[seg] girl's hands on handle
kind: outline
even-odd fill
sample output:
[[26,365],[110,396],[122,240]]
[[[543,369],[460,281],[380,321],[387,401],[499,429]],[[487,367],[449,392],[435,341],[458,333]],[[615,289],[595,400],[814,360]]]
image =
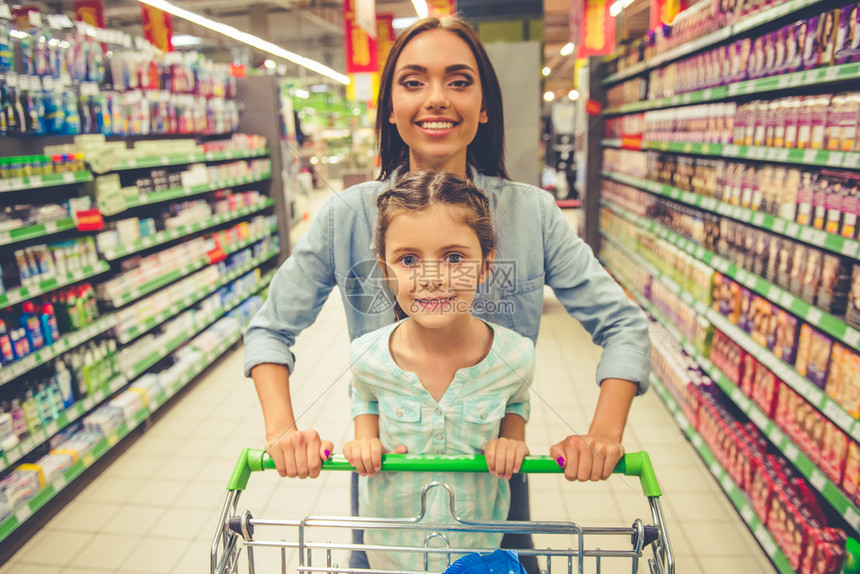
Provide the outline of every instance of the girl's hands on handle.
[[484,452],[489,472],[496,477],[509,480],[513,473],[519,472],[524,457],[529,454],[529,450],[524,441],[504,437],[490,440],[485,447]]
[[[371,438],[361,438],[345,443],[343,447],[343,455],[351,465],[355,467],[357,473],[361,476],[368,476],[373,477],[381,468],[381,458],[383,454],[389,452],[382,445],[378,437]],[[407,447],[403,445],[398,445],[392,452],[396,454],[405,454],[407,451]]]

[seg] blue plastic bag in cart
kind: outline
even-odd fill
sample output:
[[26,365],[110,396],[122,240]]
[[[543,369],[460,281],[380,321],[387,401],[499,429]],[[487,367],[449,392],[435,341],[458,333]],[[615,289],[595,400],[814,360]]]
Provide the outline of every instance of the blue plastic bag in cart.
[[443,574],[526,574],[526,571],[518,560],[518,553],[514,550],[504,550],[500,549],[488,554],[475,553],[464,556],[454,562]]

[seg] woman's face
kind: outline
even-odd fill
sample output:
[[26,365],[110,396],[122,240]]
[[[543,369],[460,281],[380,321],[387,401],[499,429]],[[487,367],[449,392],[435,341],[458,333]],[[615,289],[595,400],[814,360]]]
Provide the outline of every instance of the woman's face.
[[483,93],[477,62],[468,44],[454,33],[439,29],[419,33],[403,49],[396,63],[392,88],[392,110],[388,121],[396,126],[399,134],[410,150],[410,169],[443,169],[462,176],[466,176],[467,148],[475,137],[479,124],[487,122],[487,115],[483,107]]

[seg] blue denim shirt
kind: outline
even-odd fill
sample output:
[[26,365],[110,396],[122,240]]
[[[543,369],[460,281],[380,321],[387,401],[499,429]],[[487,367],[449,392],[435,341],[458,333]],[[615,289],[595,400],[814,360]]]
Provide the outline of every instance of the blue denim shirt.
[[[568,312],[582,324],[603,351],[596,379],[618,378],[637,382],[639,395],[647,389],[650,366],[650,345],[646,315],[624,293],[598,262],[589,246],[576,236],[550,194],[535,187],[473,172],[473,181],[489,198],[497,239],[496,257],[490,277],[478,292],[473,305],[473,314],[486,321],[505,326],[536,342],[542,313],[544,284],[551,287]],[[300,332],[313,323],[334,286],[338,287],[345,306],[350,340],[395,322],[392,298],[379,273],[373,236],[377,218],[376,197],[391,184],[391,178],[385,181],[366,182],[350,188],[328,200],[273,279],[266,302],[252,320],[244,336],[246,377],[254,366],[264,363],[285,364],[291,372],[296,359],[290,350]]]

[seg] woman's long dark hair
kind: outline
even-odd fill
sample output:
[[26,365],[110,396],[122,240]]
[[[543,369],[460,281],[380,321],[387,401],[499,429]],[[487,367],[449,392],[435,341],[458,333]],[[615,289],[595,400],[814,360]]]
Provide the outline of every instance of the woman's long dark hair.
[[510,179],[504,166],[504,127],[501,89],[492,64],[476,32],[462,19],[455,17],[440,18],[425,18],[417,21],[398,35],[390,51],[381,75],[377,106],[376,133],[381,163],[380,181],[386,179],[397,167],[409,165],[409,149],[398,133],[397,126],[389,122],[392,109],[392,90],[396,63],[406,44],[417,35],[428,30],[440,29],[455,33],[468,44],[476,60],[483,93],[483,105],[489,121],[479,125],[475,138],[467,148],[467,163],[475,167],[479,173]]

